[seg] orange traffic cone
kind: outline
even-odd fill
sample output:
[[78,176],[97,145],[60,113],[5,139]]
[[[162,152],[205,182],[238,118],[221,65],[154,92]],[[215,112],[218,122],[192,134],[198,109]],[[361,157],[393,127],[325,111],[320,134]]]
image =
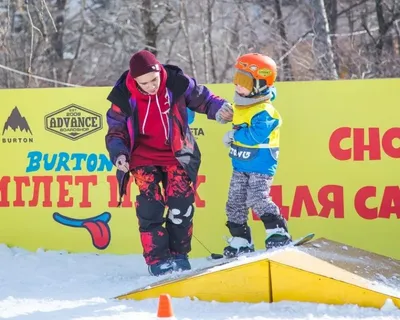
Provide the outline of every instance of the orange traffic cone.
[[159,302],[158,306],[157,317],[159,319],[175,319],[173,312],[171,300],[171,298],[169,294],[161,294],[159,298]]

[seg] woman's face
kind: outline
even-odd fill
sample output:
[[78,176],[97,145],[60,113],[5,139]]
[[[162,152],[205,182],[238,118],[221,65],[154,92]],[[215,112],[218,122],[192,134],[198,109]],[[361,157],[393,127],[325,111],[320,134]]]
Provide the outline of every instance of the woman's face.
[[160,78],[160,72],[150,72],[135,78],[135,79],[138,84],[143,91],[151,95],[155,95],[158,91],[160,86],[161,79]]

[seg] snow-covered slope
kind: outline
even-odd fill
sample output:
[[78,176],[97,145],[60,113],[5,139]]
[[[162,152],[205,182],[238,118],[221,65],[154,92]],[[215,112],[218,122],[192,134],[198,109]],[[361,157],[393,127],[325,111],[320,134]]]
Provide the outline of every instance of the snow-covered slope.
[[[34,253],[19,249],[0,245],[0,318],[15,319],[68,319],[81,320],[86,319],[128,319],[133,320],[156,319],[157,299],[151,299],[143,301],[116,301],[109,298],[153,282],[155,278],[149,277],[141,256],[135,255],[125,256],[85,254],[67,254],[63,252],[46,252],[39,250]],[[194,320],[206,319],[221,320],[308,319],[372,319],[389,320],[400,319],[400,310],[388,304],[381,310],[360,308],[355,306],[330,306],[306,303],[285,302],[269,304],[265,303],[255,304],[233,303],[228,304],[193,301],[186,299],[173,299],[173,306],[177,319]],[[193,260],[193,266],[199,268],[210,263],[203,259]]]

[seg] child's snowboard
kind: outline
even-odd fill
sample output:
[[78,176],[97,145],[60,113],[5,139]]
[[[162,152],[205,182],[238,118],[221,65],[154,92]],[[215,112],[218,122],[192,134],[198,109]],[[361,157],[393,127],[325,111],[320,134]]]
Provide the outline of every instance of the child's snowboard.
[[[212,254],[206,258],[211,261],[216,262],[223,264],[224,263],[228,263],[237,260],[238,258],[245,257],[250,257],[254,256],[270,251],[270,250],[265,251],[267,250],[263,249],[265,250],[260,250],[246,254],[241,254],[240,256],[231,258],[224,257],[222,254]],[[314,238],[315,234],[314,233],[310,233],[294,240],[289,244],[288,245],[277,248],[278,249],[283,249],[288,247],[299,246],[300,246],[308,242]]]

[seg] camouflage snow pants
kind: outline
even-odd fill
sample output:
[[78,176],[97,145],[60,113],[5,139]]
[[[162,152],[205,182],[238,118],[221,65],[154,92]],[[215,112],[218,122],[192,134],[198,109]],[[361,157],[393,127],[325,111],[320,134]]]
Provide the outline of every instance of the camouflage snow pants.
[[227,202],[226,205],[226,211],[228,222],[232,222],[241,225],[246,223],[248,219],[249,209],[250,208],[263,220],[281,220],[280,210],[276,204],[270,199],[270,191],[273,180],[273,177],[263,174],[238,172],[234,170],[231,178]]
[[[172,165],[170,166],[150,166],[136,167],[132,171],[135,182],[139,189],[139,194],[136,200],[136,212],[138,220],[141,241],[143,248],[143,255],[147,264],[150,265],[168,259],[173,255],[178,254],[188,254],[191,250],[191,245],[193,226],[194,207],[195,193],[190,180],[184,169],[180,166]],[[165,207],[168,207],[168,213],[165,218]]]

